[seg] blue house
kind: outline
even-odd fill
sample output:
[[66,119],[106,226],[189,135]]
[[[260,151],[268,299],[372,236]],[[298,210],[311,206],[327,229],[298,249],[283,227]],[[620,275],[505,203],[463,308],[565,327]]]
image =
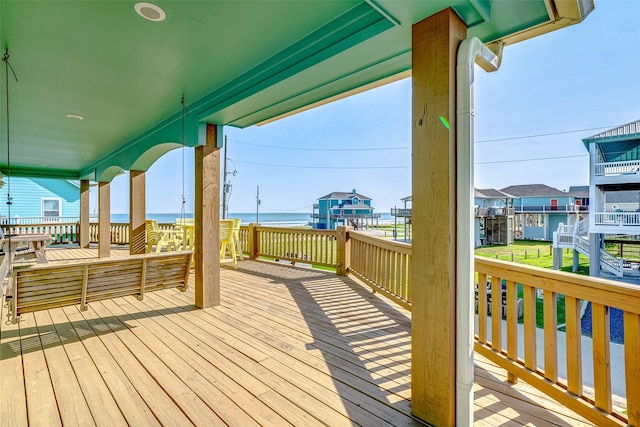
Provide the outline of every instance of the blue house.
[[[5,223],[9,217],[14,223],[27,222],[59,222],[65,217],[79,217],[80,209],[80,200],[79,183],[72,181],[60,179],[12,177],[2,176],[3,185],[0,189],[0,219]],[[11,198],[11,206],[6,203],[9,190]]]
[[499,191],[514,196],[513,206],[515,211],[515,233],[518,237],[526,239],[547,240],[551,241],[553,237],[553,232],[557,230],[560,223],[567,224],[575,223],[579,213],[582,199],[579,195],[575,195],[543,184],[530,184],[526,185],[515,185],[504,188]]
[[313,205],[312,222],[314,229],[334,229],[338,226],[352,226],[355,228],[363,228],[373,224],[377,225],[380,214],[374,213],[374,209],[371,205],[371,199],[358,193],[353,189],[351,193],[343,192],[334,192],[319,198],[318,203]]

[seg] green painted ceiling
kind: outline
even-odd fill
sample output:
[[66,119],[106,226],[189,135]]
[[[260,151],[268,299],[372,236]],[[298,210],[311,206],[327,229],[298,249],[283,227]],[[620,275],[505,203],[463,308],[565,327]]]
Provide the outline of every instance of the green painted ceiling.
[[[183,115],[180,101],[183,94],[189,115],[184,118],[184,144],[192,147],[202,143],[198,133],[204,123],[246,127],[411,69],[411,25],[450,6],[470,25],[469,34],[487,42],[503,39],[507,43],[519,40],[521,31],[545,32],[578,21],[591,10],[591,0],[562,0],[571,6],[569,13],[556,9],[555,0],[454,0],[404,1],[400,0],[180,1],[155,1],[167,14],[163,22],[146,21],[134,11],[134,1],[0,1],[0,47],[8,49],[9,61],[18,79],[17,83],[9,71],[9,157],[7,153],[7,121],[3,83],[1,117],[0,168],[6,173],[9,158],[12,175],[45,176],[108,180],[120,169],[147,169],[159,156],[183,142]],[[68,114],[81,115],[84,120],[66,118]]]

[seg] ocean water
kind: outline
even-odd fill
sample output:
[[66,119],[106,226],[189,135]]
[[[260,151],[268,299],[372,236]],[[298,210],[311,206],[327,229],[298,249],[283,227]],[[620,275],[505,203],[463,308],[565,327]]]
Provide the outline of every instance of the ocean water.
[[[311,222],[311,218],[310,213],[259,213],[256,222],[256,212],[252,213],[229,213],[229,218],[240,218],[243,225],[259,222],[264,225],[280,225],[285,226],[306,225]],[[161,223],[174,223],[176,219],[181,217],[181,213],[147,213],[147,219],[154,219]],[[129,214],[111,214],[111,223],[125,223],[129,221]],[[380,220],[385,221],[393,220],[389,213],[382,213]],[[185,213],[184,218],[194,218],[194,213]]]

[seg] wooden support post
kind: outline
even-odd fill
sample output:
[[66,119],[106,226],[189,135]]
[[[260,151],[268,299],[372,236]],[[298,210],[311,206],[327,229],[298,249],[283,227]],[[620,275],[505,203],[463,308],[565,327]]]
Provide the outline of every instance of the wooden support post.
[[256,225],[257,224],[251,223],[249,224],[248,239],[248,257],[253,260],[257,258],[258,254],[258,235]]
[[206,124],[206,145],[195,147],[195,243],[195,303],[200,309],[220,305],[220,264],[219,260],[220,234],[220,150],[216,143],[217,129],[216,125]]
[[80,180],[80,218],[78,234],[79,234],[78,240],[80,248],[89,248],[90,240],[89,228],[90,220],[89,216],[90,212],[90,191],[89,180]]
[[[412,156],[413,250],[411,267],[412,293],[412,398],[411,407],[413,414],[436,426],[455,425],[456,389],[455,313],[456,229],[456,58],[458,46],[466,36],[466,26],[452,9],[447,9],[413,25],[412,36],[413,91],[412,98]],[[438,210],[432,207],[436,199],[439,205]],[[472,263],[473,259],[464,259],[459,262]]]
[[145,229],[146,209],[145,201],[146,197],[145,193],[146,189],[146,176],[144,171],[138,171],[132,170],[130,173],[130,200],[129,207],[130,227],[129,242],[131,255],[138,254],[144,254],[146,251],[146,233]]
[[339,275],[347,275],[350,267],[350,253],[351,255],[350,242],[348,236],[349,231],[354,229],[352,228],[354,227],[340,226],[337,229],[337,248],[336,252],[338,266],[336,272]]
[[98,196],[99,209],[98,255],[100,259],[110,257],[111,232],[110,229],[110,182],[99,182],[99,192]]

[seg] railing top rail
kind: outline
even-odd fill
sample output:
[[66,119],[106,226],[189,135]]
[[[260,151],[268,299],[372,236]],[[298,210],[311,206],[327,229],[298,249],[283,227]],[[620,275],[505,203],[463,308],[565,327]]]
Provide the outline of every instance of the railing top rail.
[[411,255],[412,249],[412,245],[408,243],[394,241],[392,240],[384,239],[361,232],[350,230],[348,233],[349,238],[367,243],[373,244],[384,249],[395,251],[404,254]]
[[337,230],[324,230],[320,229],[300,228],[282,227],[257,225],[256,228],[259,231],[272,231],[286,233],[312,234],[319,235],[330,235],[332,236],[337,235]]
[[518,283],[525,283],[540,289],[551,291],[581,299],[592,301],[608,306],[622,309],[629,312],[640,314],[640,286],[611,280],[580,275],[559,271],[551,270],[533,266],[520,265],[499,260],[475,256],[475,270],[503,279],[512,280]]

